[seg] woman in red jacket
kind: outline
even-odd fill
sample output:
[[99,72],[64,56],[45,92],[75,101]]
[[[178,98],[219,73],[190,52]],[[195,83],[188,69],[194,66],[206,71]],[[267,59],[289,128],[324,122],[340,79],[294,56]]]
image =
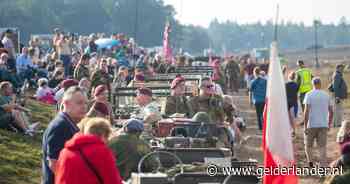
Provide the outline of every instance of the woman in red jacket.
[[122,180],[115,164],[115,158],[110,150],[105,143],[106,143],[111,132],[110,124],[107,120],[100,118],[91,118],[85,122],[84,128],[84,132],[76,134],[73,138],[66,143],[64,148],[61,152],[57,164],[55,176],[55,183],[59,184],[122,184]]

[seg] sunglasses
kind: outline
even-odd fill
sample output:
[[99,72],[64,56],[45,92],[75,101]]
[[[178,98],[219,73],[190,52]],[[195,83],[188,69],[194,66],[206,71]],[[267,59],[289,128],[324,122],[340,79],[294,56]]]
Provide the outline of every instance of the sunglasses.
[[211,84],[211,85],[204,86],[207,88],[210,89],[214,87],[215,86]]

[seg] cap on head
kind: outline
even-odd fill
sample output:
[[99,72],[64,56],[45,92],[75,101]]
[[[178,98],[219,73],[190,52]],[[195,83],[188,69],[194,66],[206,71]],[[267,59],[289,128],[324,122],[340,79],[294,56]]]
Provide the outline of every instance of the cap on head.
[[152,97],[152,90],[148,88],[140,88],[137,90],[137,94],[142,95],[146,95]]
[[100,85],[98,86],[97,86],[94,92],[94,96],[99,96],[100,95],[107,90],[107,87],[104,85]]
[[126,132],[131,133],[142,132],[144,130],[144,126],[142,121],[137,119],[130,119],[126,121]]
[[145,76],[142,74],[136,74],[135,77],[136,80],[139,81],[145,81]]
[[109,114],[109,111],[107,105],[105,103],[99,102],[95,102],[94,107],[93,105],[94,109],[95,110],[106,116],[110,115]]
[[61,88],[64,88],[65,90],[73,86],[78,86],[79,83],[80,82],[74,79],[68,79],[64,80],[61,84]]
[[180,83],[185,81],[185,78],[181,76],[177,76],[172,82],[171,85],[171,89],[175,89],[176,88],[179,83],[180,85]]

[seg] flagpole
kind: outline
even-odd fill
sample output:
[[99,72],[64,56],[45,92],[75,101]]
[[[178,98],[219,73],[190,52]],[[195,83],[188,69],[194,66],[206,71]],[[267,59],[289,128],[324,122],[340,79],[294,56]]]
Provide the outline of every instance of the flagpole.
[[277,4],[276,17],[275,22],[274,37],[274,41],[277,42],[278,40],[278,27],[279,13],[279,4]]

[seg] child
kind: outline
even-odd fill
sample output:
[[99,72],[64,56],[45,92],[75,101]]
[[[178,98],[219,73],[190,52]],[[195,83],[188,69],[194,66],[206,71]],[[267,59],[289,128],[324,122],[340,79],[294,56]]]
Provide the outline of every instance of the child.
[[50,88],[48,86],[48,80],[46,78],[42,78],[38,80],[38,84],[39,88],[37,90],[36,95],[36,99],[42,102],[49,104],[56,104],[56,101],[54,99],[54,91]]

